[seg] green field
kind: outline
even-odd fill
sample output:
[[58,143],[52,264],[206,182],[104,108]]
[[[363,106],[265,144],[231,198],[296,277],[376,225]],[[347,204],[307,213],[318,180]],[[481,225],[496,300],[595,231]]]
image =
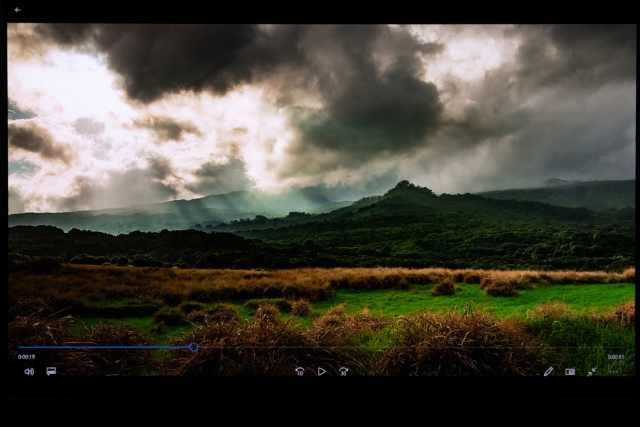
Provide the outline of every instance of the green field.
[[196,343],[206,350],[196,353],[163,351],[148,353],[73,352],[61,354],[56,361],[73,375],[99,372],[105,375],[120,373],[144,375],[291,375],[291,366],[314,366],[320,363],[335,367],[350,365],[361,375],[541,375],[549,366],[577,368],[578,375],[587,375],[592,366],[599,368],[598,375],[633,375],[635,371],[635,271],[614,272],[412,269],[405,268],[245,270],[186,269],[79,265],[62,265],[50,270],[24,269],[12,272],[9,282],[10,311],[9,316],[10,348],[21,343],[84,342],[99,344],[126,343],[185,344]]
[[[533,289],[521,290],[517,297],[490,297],[476,284],[467,284],[461,283],[456,285],[456,294],[449,296],[432,296],[432,285],[416,285],[406,289],[354,290],[350,289],[338,290],[334,298],[313,303],[311,316],[298,317],[282,312],[282,317],[296,322],[304,326],[310,325],[313,319],[318,317],[333,307],[343,304],[347,313],[357,313],[367,309],[372,315],[390,316],[407,315],[427,311],[442,313],[452,311],[462,312],[473,310],[488,312],[500,318],[517,317],[526,318],[528,314],[539,305],[557,302],[566,304],[571,311],[579,314],[600,313],[605,312],[620,304],[633,300],[635,296],[635,285],[630,283],[600,284],[559,284],[539,285]],[[188,333],[191,329],[191,325],[169,326],[157,327],[152,315],[147,316],[117,318],[81,317],[82,322],[88,326],[100,323],[123,324],[145,332],[156,339],[166,339]],[[255,312],[244,305],[245,301],[225,301],[237,308],[243,318],[250,319]],[[105,307],[121,307],[138,301],[132,300],[110,301]]]
[[345,304],[347,311],[359,311],[366,308],[373,314],[388,315],[397,315],[410,314],[426,310],[441,312],[453,310],[462,311],[471,307],[492,313],[499,317],[520,316],[540,304],[552,302],[561,302],[567,304],[573,310],[580,313],[605,310],[634,298],[636,287],[632,284],[599,284],[553,285],[540,286],[535,289],[523,290],[518,297],[502,298],[489,296],[475,284],[458,284],[456,295],[435,297],[431,295],[432,286],[428,285],[414,287],[408,290],[398,290],[394,289],[369,291],[345,290],[339,291],[334,299],[314,305],[319,311],[324,311],[335,304]]

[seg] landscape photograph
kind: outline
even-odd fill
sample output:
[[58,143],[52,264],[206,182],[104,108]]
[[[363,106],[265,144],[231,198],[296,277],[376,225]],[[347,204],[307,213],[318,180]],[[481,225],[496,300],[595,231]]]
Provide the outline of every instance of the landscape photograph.
[[7,25],[8,107],[8,341],[10,373],[21,376],[37,362],[37,370],[67,376],[636,376],[635,296],[636,54],[637,25],[288,25],[11,23]]

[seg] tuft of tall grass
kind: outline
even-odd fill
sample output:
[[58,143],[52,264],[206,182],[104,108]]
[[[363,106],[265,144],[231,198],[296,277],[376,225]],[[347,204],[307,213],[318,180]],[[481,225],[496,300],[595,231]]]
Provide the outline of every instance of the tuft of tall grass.
[[[20,316],[8,323],[8,340],[10,352],[15,352],[17,345],[28,343],[34,345],[48,345],[52,344],[67,345],[81,344],[86,345],[110,345],[143,344],[148,343],[146,337],[133,329],[103,324],[91,327],[86,326],[69,317],[58,319],[52,319],[30,316]],[[143,375],[156,367],[150,351],[103,350],[105,351],[68,351],[46,353],[47,362],[57,367],[59,375],[72,376],[131,375]],[[10,371],[13,367],[17,373],[18,362],[16,357],[9,357]]]
[[497,297],[514,297],[519,295],[519,292],[516,290],[516,286],[512,282],[501,280],[497,280],[490,284],[485,287],[485,291],[487,295]]
[[378,370],[381,375],[404,376],[408,375],[421,376],[454,376],[493,375],[497,376],[528,375],[538,373],[543,363],[536,350],[541,346],[534,338],[528,335],[516,324],[496,320],[492,317],[483,313],[474,312],[469,314],[459,314],[451,313],[444,315],[422,314],[400,318],[395,326],[394,343],[381,357],[378,363]]
[[450,280],[445,280],[435,285],[432,291],[432,296],[446,296],[455,294],[455,284]]
[[309,302],[301,299],[302,300],[296,300],[291,303],[291,313],[296,316],[305,317],[311,314],[311,306]]

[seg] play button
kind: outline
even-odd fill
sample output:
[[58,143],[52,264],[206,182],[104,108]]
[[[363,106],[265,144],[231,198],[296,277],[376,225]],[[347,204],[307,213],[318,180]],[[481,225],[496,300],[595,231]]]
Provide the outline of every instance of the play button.
[[319,367],[317,371],[318,375],[319,376],[320,376],[324,375],[327,371],[324,369],[320,367]]

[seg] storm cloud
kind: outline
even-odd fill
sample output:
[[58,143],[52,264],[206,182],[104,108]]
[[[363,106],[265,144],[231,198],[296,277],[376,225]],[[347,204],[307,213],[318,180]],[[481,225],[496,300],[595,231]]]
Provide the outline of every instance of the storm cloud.
[[623,81],[636,80],[637,25],[633,24],[566,24],[564,25],[534,26],[520,26],[514,32],[522,37],[523,41],[518,51],[517,63],[518,63],[517,75],[523,85],[527,85],[531,89],[543,86],[563,85],[567,87],[593,87]]
[[[495,172],[466,187],[471,190],[484,190],[514,186],[535,186],[550,177],[585,179],[620,179],[633,177],[635,168],[634,151],[635,147],[636,25],[556,25],[552,26],[521,26],[503,31],[505,37],[517,37],[520,42],[514,59],[487,73],[482,80],[468,83],[456,81],[458,91],[471,102],[459,108],[453,116],[445,119],[439,131],[442,159],[450,158],[462,150],[483,145],[494,154],[487,161],[487,169]],[[617,167],[610,167],[613,160]]]
[[272,31],[261,30],[260,26],[252,25],[139,24],[40,24],[35,26],[34,31],[42,44],[53,43],[62,46],[84,48],[95,48],[107,54],[110,67],[122,77],[124,87],[130,98],[144,102],[151,102],[170,92],[210,90],[222,95],[240,84],[254,81],[268,74],[276,66],[295,61],[295,46],[300,32],[298,27],[278,27]]
[[[221,95],[243,84],[262,83],[277,92],[276,102],[292,108],[292,118],[299,131],[300,144],[313,144],[319,148],[346,154],[342,158],[347,162],[376,152],[399,151],[421,143],[438,124],[442,108],[436,86],[421,79],[421,57],[438,54],[442,48],[440,44],[420,42],[403,29],[369,25],[343,26],[324,25],[308,26],[210,25],[127,25],[39,24],[34,29],[44,40],[66,46],[92,46],[106,54],[110,67],[121,76],[124,88],[131,99],[145,103],[154,101],[169,93],[208,91]],[[179,139],[189,128],[165,118],[148,118],[137,124],[154,130],[162,140]],[[300,99],[314,96],[322,105],[319,109],[300,107]]]
[[9,123],[8,128],[8,143],[10,149],[21,150],[28,152],[35,153],[45,159],[59,161],[65,164],[70,164],[72,158],[72,154],[68,148],[55,142],[48,130],[31,122],[24,122],[19,124],[13,123]]
[[[138,196],[137,182],[126,196],[134,200],[158,200],[186,194],[204,195],[260,186],[260,175],[288,186],[306,186],[349,198],[368,192],[372,194],[386,191],[396,179],[406,178],[439,191],[462,192],[537,185],[549,178],[582,179],[630,178],[635,174],[636,25],[415,26],[363,25],[218,25],[38,24],[9,30],[9,40],[23,56],[42,56],[50,47],[101,55],[134,112],[126,121],[127,132],[142,130],[152,141],[143,151],[159,154],[148,158],[148,167],[115,171],[102,178],[77,178],[71,196],[59,205],[65,208],[102,205],[97,195],[102,190],[111,204],[126,202],[115,194],[115,186],[130,178],[149,187],[153,197]],[[263,132],[265,121],[252,120],[268,108],[244,109],[246,99],[230,104],[227,116],[244,116],[221,131],[198,103],[193,112],[171,114],[171,101],[182,107],[205,93],[211,99],[231,98],[247,89],[258,89],[260,98],[287,123],[275,131]],[[19,138],[9,146],[37,153],[46,158],[64,158],[50,138]],[[88,137],[104,131],[99,122],[88,117],[75,121],[75,131]],[[211,150],[184,165],[191,144],[163,144],[192,138]],[[219,151],[229,138],[241,147],[231,153]],[[110,137],[115,148],[119,139]]]

